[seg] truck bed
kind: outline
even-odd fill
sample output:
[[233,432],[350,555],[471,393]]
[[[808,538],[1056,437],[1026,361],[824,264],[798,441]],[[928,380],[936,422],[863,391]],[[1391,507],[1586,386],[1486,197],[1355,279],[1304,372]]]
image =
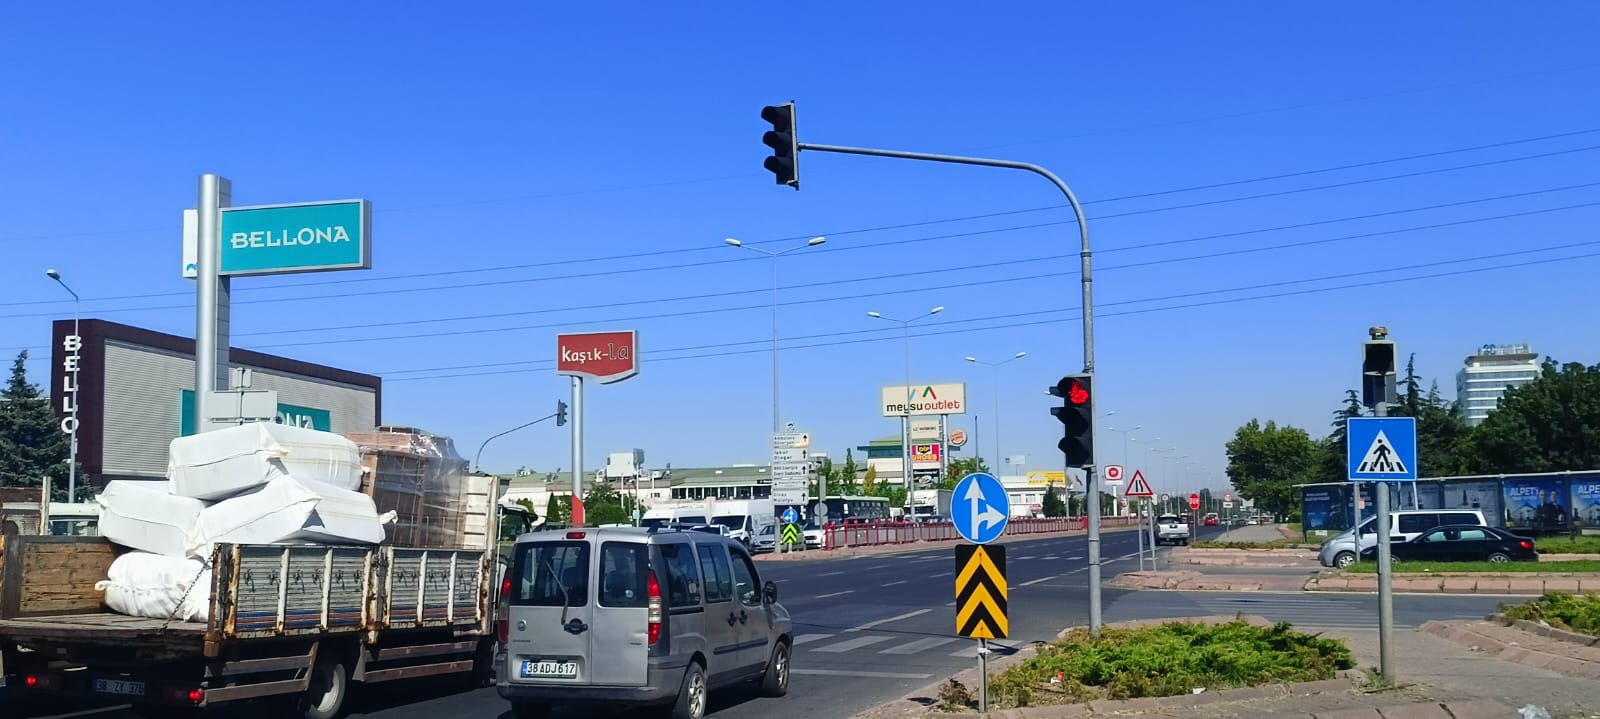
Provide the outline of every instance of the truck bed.
[[103,612],[94,614],[77,614],[45,615],[18,619],[0,620],[0,634],[13,638],[62,639],[89,634],[107,641],[139,641],[176,635],[203,636],[208,625],[204,622],[175,622]]

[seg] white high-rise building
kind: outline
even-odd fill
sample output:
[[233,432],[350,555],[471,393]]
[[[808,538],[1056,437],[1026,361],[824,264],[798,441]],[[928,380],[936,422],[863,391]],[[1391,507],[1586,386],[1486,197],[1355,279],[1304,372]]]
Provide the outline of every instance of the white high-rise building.
[[1507,388],[1516,388],[1529,383],[1540,375],[1539,356],[1526,344],[1497,345],[1485,344],[1473,355],[1466,358],[1465,365],[1457,374],[1457,401],[1469,426],[1477,426],[1494,410]]

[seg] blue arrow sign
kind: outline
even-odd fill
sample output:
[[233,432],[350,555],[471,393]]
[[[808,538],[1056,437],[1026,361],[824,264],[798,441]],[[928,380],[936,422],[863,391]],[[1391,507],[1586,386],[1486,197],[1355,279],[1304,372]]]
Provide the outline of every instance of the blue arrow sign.
[[1347,444],[1348,478],[1352,481],[1414,481],[1418,478],[1415,418],[1406,417],[1390,418],[1348,418],[1347,423]]
[[796,524],[799,516],[793,506],[785,509],[781,516],[784,524]]
[[955,487],[953,495],[952,519],[956,529],[963,538],[974,544],[987,544],[999,538],[1003,533],[1009,517],[1009,498],[1002,484],[994,476],[984,473],[974,473],[966,476]]

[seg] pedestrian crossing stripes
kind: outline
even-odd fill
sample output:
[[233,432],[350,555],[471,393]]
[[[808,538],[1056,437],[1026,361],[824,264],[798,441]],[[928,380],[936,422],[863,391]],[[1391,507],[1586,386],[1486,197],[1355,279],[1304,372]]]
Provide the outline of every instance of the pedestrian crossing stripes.
[[891,640],[895,637],[875,635],[866,635],[816,648],[810,651],[832,653],[843,653],[853,651]]

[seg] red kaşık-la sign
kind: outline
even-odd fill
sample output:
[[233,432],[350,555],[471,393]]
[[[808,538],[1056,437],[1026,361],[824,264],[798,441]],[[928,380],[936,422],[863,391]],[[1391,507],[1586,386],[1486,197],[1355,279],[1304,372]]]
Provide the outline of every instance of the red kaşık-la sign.
[[637,334],[634,330],[624,331],[566,334],[558,335],[558,351],[557,370],[558,374],[592,379],[602,384],[618,382],[638,374]]

